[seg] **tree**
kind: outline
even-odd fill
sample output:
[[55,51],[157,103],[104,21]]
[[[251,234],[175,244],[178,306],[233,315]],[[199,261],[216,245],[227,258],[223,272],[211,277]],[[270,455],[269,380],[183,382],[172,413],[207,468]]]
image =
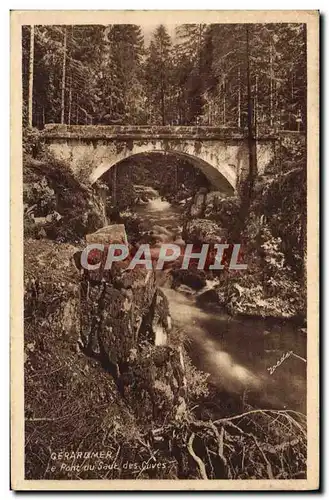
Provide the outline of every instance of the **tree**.
[[183,24],[176,29],[176,34],[178,41],[175,47],[177,51],[177,55],[175,63],[176,74],[175,83],[179,90],[177,97],[180,120],[180,123],[185,124],[198,123],[199,118],[203,111],[203,103],[204,105],[203,93],[205,89],[205,76],[208,70],[207,63],[204,57],[205,35],[208,27],[204,24]]
[[29,89],[28,112],[28,123],[29,127],[32,127],[33,121],[33,86],[34,64],[34,27],[35,26],[31,25],[30,30],[30,44],[29,67]]
[[[108,37],[104,36],[105,26],[91,25],[57,26],[22,26],[23,76],[23,112],[24,124],[32,123],[39,128],[50,122],[77,124],[97,123],[144,124],[203,124],[238,128],[248,131],[248,95],[246,72],[246,40],[244,24],[191,24],[178,26],[174,47],[165,26],[159,25],[153,34],[149,47],[145,50],[142,29],[136,25],[112,25],[108,27]],[[306,29],[304,25],[281,23],[277,24],[253,24],[249,35],[250,59],[250,95],[254,110],[252,127],[255,136],[282,129],[306,130]]]
[[101,62],[100,70],[97,76],[97,89],[98,111],[101,121],[109,123],[141,123],[146,119],[144,101],[145,103],[145,91],[143,87],[143,76],[142,63],[144,52],[144,42],[140,27],[136,25],[113,25],[109,31]]
[[250,33],[251,25],[246,24],[246,68],[247,90],[247,106],[248,112],[247,116],[248,132],[248,140],[249,162],[248,185],[248,195],[247,195],[249,203],[252,197],[253,191],[253,187],[257,173],[257,153],[255,135],[256,124],[253,119],[254,109],[254,104],[255,100],[252,95],[251,82],[251,72],[250,63],[251,59],[250,42]]
[[155,31],[151,40],[147,53],[147,58],[145,68],[145,78],[147,89],[147,101],[149,116],[149,122],[151,123],[164,125],[171,122],[173,118],[172,112],[172,83],[173,67],[171,49],[171,39],[164,25],[159,25]]
[[63,62],[61,92],[61,123],[63,124],[65,120],[65,91],[66,71],[66,60],[67,40],[67,28],[65,25],[64,30],[63,51]]
[[[251,57],[250,84],[254,110],[253,126],[259,135],[278,129],[305,130],[306,120],[306,39],[305,26],[298,24],[279,23],[281,24],[253,24],[249,42]],[[247,88],[245,49],[245,28],[243,24],[228,25],[208,25],[205,36],[205,43],[208,47],[207,54],[212,63],[205,66],[202,74],[205,84],[203,114],[205,123],[245,128],[248,126]]]
[[[47,26],[34,26],[33,95],[33,124],[41,129],[48,122],[67,123],[70,115],[70,122],[77,123],[90,123],[95,103],[95,71],[99,63],[99,58],[103,50],[103,34],[99,26],[65,26],[47,25]],[[30,42],[29,37],[30,27],[24,26],[22,32],[23,64],[23,109],[27,111],[29,98],[29,69]],[[24,116],[28,116],[28,111],[24,112]]]

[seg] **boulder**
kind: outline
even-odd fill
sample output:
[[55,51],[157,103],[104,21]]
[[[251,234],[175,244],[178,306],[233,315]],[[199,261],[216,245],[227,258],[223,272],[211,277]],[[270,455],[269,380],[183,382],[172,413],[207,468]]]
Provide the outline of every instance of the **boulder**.
[[180,284],[176,290],[181,293],[187,296],[195,295],[196,292],[190,287],[186,285],[182,284],[181,285]]
[[188,288],[184,287],[185,293],[190,289],[195,290],[199,290],[206,285],[206,276],[204,271],[196,268],[190,269],[175,269],[171,271],[172,276],[173,278],[173,282],[172,287],[176,289],[183,285]]
[[202,291],[197,295],[197,302],[200,304],[208,305],[209,304],[216,304],[221,306],[225,306],[225,302],[226,298],[225,293],[225,288],[224,288],[220,286],[214,286],[213,288]]
[[138,353],[134,352],[129,365],[122,373],[120,377],[120,383],[122,392],[130,407],[134,408],[134,413],[145,422],[145,419],[149,421],[152,420],[160,424],[167,420],[170,417],[178,419],[182,417],[186,410],[186,405],[184,397],[186,392],[186,383],[184,367],[181,362],[181,350],[167,346],[153,346],[149,345],[142,346]]
[[32,321],[37,333],[35,337],[40,336],[47,343],[47,332],[51,331],[51,335],[57,338],[66,337],[68,342],[75,346],[79,338],[80,326],[80,303],[79,299],[80,289],[80,274],[74,263],[72,256],[77,250],[74,246],[46,240],[40,240],[26,239],[24,246],[24,315],[27,322]]
[[224,197],[222,193],[219,191],[212,191],[206,195],[205,202],[205,209],[204,214],[205,218],[211,217],[215,213],[217,209]]
[[190,211],[190,215],[193,217],[199,217],[203,215],[205,199],[205,193],[200,193],[200,192],[195,195]]
[[[25,157],[23,173],[24,186],[23,190],[25,214],[31,215],[43,224],[48,239],[76,244],[87,234],[103,226],[106,222],[104,203],[92,187],[85,185],[75,176],[67,164],[51,157],[41,160]],[[29,236],[35,237],[33,230]]]
[[184,227],[182,236],[186,243],[193,243],[199,245],[201,245],[205,243],[212,244],[223,242],[227,236],[227,231],[224,229],[218,226],[218,224],[213,221],[206,219],[195,219],[188,222]]
[[94,243],[98,243],[106,245],[107,244],[121,244],[128,245],[128,241],[126,232],[124,224],[112,224],[114,225],[109,225],[101,228],[95,232],[90,234],[86,234],[86,240],[88,244]]
[[171,316],[170,316],[168,299],[160,289],[157,289],[154,296],[150,309],[144,318],[140,330],[140,338],[142,337],[148,340],[151,344],[159,346],[162,345],[167,345],[168,335],[171,329]]
[[92,276],[89,271],[84,271],[85,286],[82,290],[81,297],[81,313],[83,318],[81,322],[81,335],[83,346],[92,354],[100,356],[103,362],[108,363],[112,366],[119,365],[126,362],[131,349],[138,347],[139,337],[139,331],[144,317],[149,313],[156,290],[155,275],[154,271],[147,270],[143,267],[137,267],[131,271],[117,265],[111,267],[111,273],[104,273],[101,280],[88,279]]

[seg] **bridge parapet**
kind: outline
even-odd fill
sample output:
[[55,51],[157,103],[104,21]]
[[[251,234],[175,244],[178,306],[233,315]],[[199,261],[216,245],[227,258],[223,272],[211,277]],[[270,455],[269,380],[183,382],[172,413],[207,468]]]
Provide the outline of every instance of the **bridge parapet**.
[[[153,139],[202,140],[219,140],[217,141],[237,140],[241,141],[247,138],[247,130],[227,127],[199,126],[151,126],[129,125],[74,125],[46,124],[44,132],[45,139],[60,139],[103,140]],[[264,135],[258,140],[266,140],[270,139],[275,140],[277,137],[273,135]]]
[[[215,189],[230,192],[238,191],[241,184],[248,174],[249,168],[249,156],[247,132],[243,130],[220,127],[196,126],[175,126],[69,125],[50,124],[45,127],[44,136],[49,148],[57,158],[67,161],[78,177],[92,184],[114,166],[127,159],[142,155],[154,153],[163,153],[179,157],[204,173]],[[260,174],[264,173],[269,165],[275,164],[275,145],[280,136],[276,135],[270,135],[257,138],[257,156],[258,170]]]

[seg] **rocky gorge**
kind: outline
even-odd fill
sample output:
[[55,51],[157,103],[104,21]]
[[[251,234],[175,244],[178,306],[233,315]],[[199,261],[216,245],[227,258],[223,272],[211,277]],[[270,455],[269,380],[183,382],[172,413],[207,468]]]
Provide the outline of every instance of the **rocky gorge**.
[[[192,192],[185,188],[179,198],[171,199],[150,186],[136,185],[135,205],[114,212],[107,209],[103,186],[85,186],[77,181],[66,165],[60,165],[50,156],[42,154],[37,159],[27,155],[24,165],[25,292],[24,301],[25,333],[25,393],[26,407],[27,477],[50,477],[47,466],[49,450],[58,453],[69,445],[70,451],[91,447],[107,448],[119,464],[121,478],[135,477],[132,471],[125,471],[122,465],[128,461],[142,463],[158,459],[169,465],[162,469],[139,468],[137,473],[143,478],[197,477],[200,473],[194,451],[206,462],[208,477],[240,476],[239,468],[235,473],[222,454],[209,461],[206,454],[217,449],[220,431],[234,406],[236,412],[247,411],[255,404],[282,408],[285,403],[298,404],[290,399],[284,401],[277,396],[286,378],[277,378],[278,389],[274,387],[270,378],[263,375],[264,367],[255,363],[254,353],[261,341],[269,364],[274,362],[283,342],[295,342],[297,332],[289,326],[285,338],[277,333],[278,324],[263,323],[264,317],[275,316],[272,311],[282,311],[274,296],[274,309],[267,306],[271,293],[262,286],[255,297],[251,276],[257,288],[267,254],[259,256],[251,244],[245,254],[253,269],[244,276],[238,273],[232,276],[227,269],[217,273],[191,267],[185,271],[171,265],[162,273],[140,267],[128,271],[128,261],[117,262],[110,270],[87,271],[81,267],[80,256],[86,244],[95,242],[107,244],[121,242],[134,246],[146,241],[156,249],[163,242],[174,242],[183,248],[187,242],[197,246],[203,243],[234,242],[234,222],[239,212],[239,200],[201,187]],[[256,331],[244,358],[237,354],[236,346],[243,341],[239,334],[249,335],[252,330]],[[243,422],[241,442],[234,443],[233,457],[237,457],[241,446],[250,446]],[[57,468],[56,478],[77,478],[77,470]],[[301,394],[303,373],[295,360],[292,368],[297,371],[296,394]],[[99,478],[106,474],[89,468],[82,477]],[[233,319],[238,313],[260,318],[242,322]],[[262,231],[260,218],[256,215],[257,232]],[[107,472],[107,477],[119,477],[114,469]],[[284,432],[284,418],[275,432]],[[258,470],[266,476],[266,462]],[[226,427],[227,439],[235,440]],[[266,340],[264,332],[267,328],[270,333]],[[219,429],[211,423],[218,420]],[[273,409],[273,422],[278,416]],[[305,355],[301,345],[299,355]]]

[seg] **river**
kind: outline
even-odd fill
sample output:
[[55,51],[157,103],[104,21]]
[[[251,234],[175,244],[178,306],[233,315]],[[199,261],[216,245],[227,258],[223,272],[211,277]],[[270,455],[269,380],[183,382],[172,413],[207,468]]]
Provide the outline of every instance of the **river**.
[[[188,338],[188,350],[194,364],[201,370],[210,374],[210,380],[220,390],[239,396],[249,403],[258,407],[285,408],[306,413],[306,336],[293,321],[269,318],[241,317],[232,317],[216,306],[200,305],[194,296],[187,296],[164,285],[163,290],[169,301],[173,323],[184,330]],[[145,204],[136,206],[135,211],[143,221],[143,228],[153,232],[158,245],[162,242],[177,242],[181,241],[182,217],[182,207],[174,206],[162,199],[154,191],[154,198]]]

